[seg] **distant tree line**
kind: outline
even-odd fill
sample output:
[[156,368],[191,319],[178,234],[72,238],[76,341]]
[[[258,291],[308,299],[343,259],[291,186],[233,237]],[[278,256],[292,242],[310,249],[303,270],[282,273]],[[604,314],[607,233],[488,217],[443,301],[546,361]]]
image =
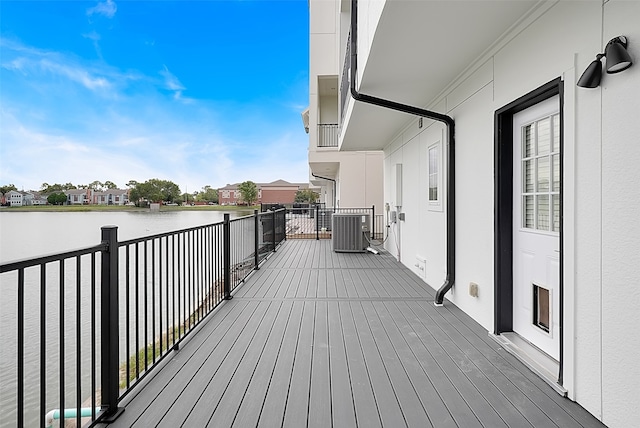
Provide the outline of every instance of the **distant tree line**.
[[[209,185],[204,186],[200,191],[195,191],[191,194],[181,193],[179,186],[171,181],[154,178],[143,182],[138,182],[134,180],[130,180],[126,185],[129,190],[129,199],[137,205],[144,203],[156,202],[161,203],[175,203],[182,204],[183,202],[218,203],[218,191]],[[63,192],[68,190],[87,189],[100,192],[119,188],[114,182],[110,181],[102,182],[97,180],[87,184],[83,184],[75,185],[72,183],[61,184],[57,183],[52,184],[46,183],[42,183],[39,192],[47,196],[48,203],[55,205],[60,205],[66,203],[66,196]],[[0,195],[3,195],[13,190],[18,191],[14,184],[0,186]]]

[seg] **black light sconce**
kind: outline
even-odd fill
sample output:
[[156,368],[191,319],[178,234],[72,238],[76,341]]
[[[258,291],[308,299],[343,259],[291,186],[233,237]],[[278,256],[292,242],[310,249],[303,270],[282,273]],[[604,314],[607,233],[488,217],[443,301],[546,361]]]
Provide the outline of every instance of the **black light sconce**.
[[606,63],[605,67],[608,74],[612,74],[620,72],[627,69],[633,64],[630,56],[626,49],[627,47],[627,38],[624,36],[618,36],[608,42],[605,48],[605,52],[597,54],[596,59],[592,61],[578,81],[577,86],[587,88],[594,88],[599,86],[602,74],[602,68],[601,59],[606,56]]

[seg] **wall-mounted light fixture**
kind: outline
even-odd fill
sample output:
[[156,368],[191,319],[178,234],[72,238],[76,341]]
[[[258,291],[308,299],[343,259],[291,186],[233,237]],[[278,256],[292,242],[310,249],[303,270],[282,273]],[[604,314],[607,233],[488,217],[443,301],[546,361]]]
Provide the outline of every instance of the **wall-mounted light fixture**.
[[612,74],[620,72],[627,69],[633,64],[630,56],[626,49],[627,47],[627,38],[624,36],[619,36],[610,40],[605,47],[605,52],[597,54],[596,59],[592,61],[578,81],[577,86],[587,88],[594,88],[599,86],[602,74],[602,68],[601,59],[606,56],[606,63],[605,67],[608,74]]

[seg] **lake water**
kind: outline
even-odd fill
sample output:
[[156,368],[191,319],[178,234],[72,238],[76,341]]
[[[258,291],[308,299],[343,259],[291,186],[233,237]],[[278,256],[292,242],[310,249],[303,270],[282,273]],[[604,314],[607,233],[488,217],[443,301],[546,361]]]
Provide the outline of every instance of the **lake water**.
[[[118,225],[118,240],[125,240],[198,226],[222,222],[225,213],[216,211],[122,212],[10,212],[0,208],[0,262],[19,260],[96,245],[101,241],[101,227],[107,225]],[[17,336],[15,275],[3,274],[0,279],[0,369],[0,427],[16,426],[16,376]],[[25,315],[25,426],[38,426],[39,416],[39,292],[27,282],[25,297],[27,308]],[[59,331],[47,331],[47,373],[50,367],[54,378],[58,375],[59,357],[57,350]],[[47,379],[47,410],[59,407],[58,382]],[[69,342],[69,355],[64,355],[69,369],[66,378],[69,385],[74,383],[76,354]],[[48,325],[57,326],[58,315],[54,304],[47,312]],[[68,388],[66,407],[76,407],[72,388]],[[250,215],[252,211],[232,211],[231,217]],[[47,291],[52,301],[58,300],[56,290]],[[83,396],[90,397],[90,390],[83,385]],[[82,350],[82,360],[90,358],[90,353]],[[73,327],[73,314],[65,316],[70,319],[69,328]],[[88,373],[82,373],[84,385],[89,377]]]

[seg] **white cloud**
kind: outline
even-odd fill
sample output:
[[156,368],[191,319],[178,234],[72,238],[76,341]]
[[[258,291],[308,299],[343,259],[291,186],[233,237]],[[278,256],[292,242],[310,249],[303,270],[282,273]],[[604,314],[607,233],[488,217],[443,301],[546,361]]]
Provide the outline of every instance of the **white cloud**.
[[87,9],[87,16],[91,16],[95,14],[104,16],[108,18],[113,18],[117,10],[117,4],[112,0],[107,0],[104,2],[100,2],[95,6],[91,8]]
[[91,40],[92,42],[97,55],[100,59],[103,59],[102,53],[99,42],[101,38],[100,34],[95,31],[91,31],[91,32],[83,34],[82,36],[87,39]]
[[182,97],[182,92],[186,89],[177,77],[171,73],[166,65],[164,65],[162,70],[159,71],[159,73],[164,79],[164,87],[169,90],[174,92],[174,100],[180,100],[184,102],[191,102],[192,100]]
[[68,78],[73,81],[82,85],[91,90],[104,89],[110,86],[109,82],[105,77],[93,75],[89,70],[74,66],[51,61],[46,59],[40,61],[40,66],[44,69]]

